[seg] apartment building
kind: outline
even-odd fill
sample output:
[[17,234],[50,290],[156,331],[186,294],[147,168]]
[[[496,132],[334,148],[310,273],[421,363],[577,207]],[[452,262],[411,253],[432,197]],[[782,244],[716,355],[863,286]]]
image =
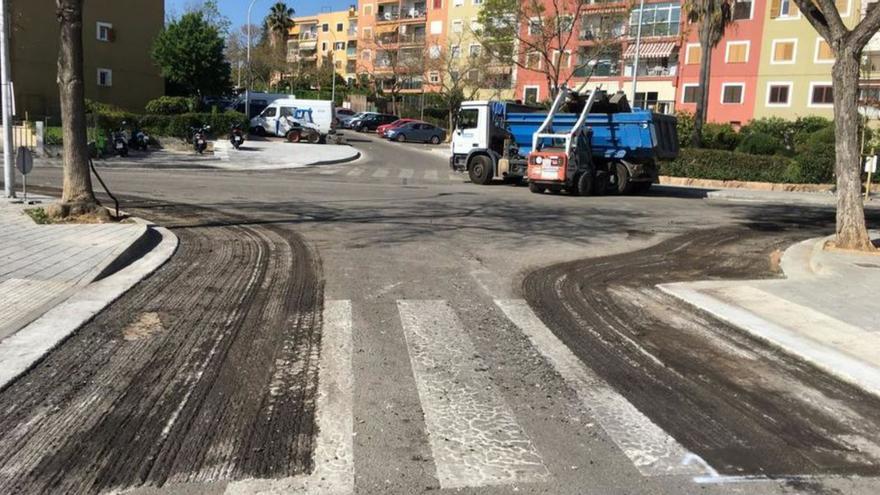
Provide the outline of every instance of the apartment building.
[[321,67],[328,63],[332,64],[336,73],[347,80],[354,80],[358,74],[355,62],[357,51],[358,10],[355,5],[347,10],[322,13],[314,16],[295,17],[294,24],[288,33],[287,48],[287,61],[292,64],[294,70],[308,70],[312,68]]
[[444,78],[450,78],[463,82],[458,86],[467,86],[466,94],[477,99],[506,99],[513,98],[514,65],[510,63],[499,63],[487,57],[478,38],[478,34],[482,28],[479,23],[479,16],[484,0],[449,0],[447,32],[447,45],[442,49],[447,51],[444,59],[445,63],[431,69],[428,73],[429,81],[438,82]]
[[[403,93],[429,91],[438,91],[437,71],[431,71],[432,61],[439,59],[447,44],[447,14],[448,2],[458,0],[361,0],[358,5],[359,25],[357,72],[370,75],[380,86],[397,85]],[[430,72],[433,79],[426,81],[424,76]]]
[[[85,96],[89,99],[118,106],[131,111],[142,111],[147,102],[164,94],[164,80],[150,55],[153,42],[164,27],[164,0],[141,0],[137,2],[121,2],[114,0],[91,0],[84,5],[83,30]],[[10,5],[11,19],[10,59],[14,86],[16,115],[21,118],[60,117],[60,105],[56,74],[59,45],[59,28],[55,14],[54,3],[13,0]]]

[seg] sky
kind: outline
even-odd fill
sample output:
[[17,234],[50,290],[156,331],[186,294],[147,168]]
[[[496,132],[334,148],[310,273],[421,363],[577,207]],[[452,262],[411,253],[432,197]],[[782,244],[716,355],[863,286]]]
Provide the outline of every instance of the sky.
[[[349,5],[356,4],[358,0],[285,0],[286,4],[294,9],[297,16],[315,14],[320,12],[347,9]],[[250,0],[219,0],[219,5],[222,12],[235,26],[244,24]],[[278,0],[256,0],[252,13],[252,22],[256,22],[266,14],[271,6]],[[181,12],[185,6],[199,0],[165,0],[166,12]]]

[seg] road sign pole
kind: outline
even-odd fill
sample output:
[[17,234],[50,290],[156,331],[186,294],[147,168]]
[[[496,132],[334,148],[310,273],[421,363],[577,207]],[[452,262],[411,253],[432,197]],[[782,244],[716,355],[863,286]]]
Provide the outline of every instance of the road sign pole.
[[2,111],[4,176],[5,194],[6,198],[15,198],[14,190],[13,149],[12,108],[9,71],[9,43],[7,19],[9,0],[0,0],[0,96],[2,100],[0,107]]

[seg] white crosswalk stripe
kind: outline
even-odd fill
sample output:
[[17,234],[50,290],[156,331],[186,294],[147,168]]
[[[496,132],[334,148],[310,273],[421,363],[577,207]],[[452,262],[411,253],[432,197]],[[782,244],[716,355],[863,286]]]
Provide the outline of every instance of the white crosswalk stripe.
[[692,462],[697,456],[689,452],[592,371],[562,342],[546,327],[524,300],[496,300],[495,303],[509,319],[525,333],[535,348],[544,355],[578,396],[585,406],[590,409],[602,427],[615,443],[633,463],[644,476],[662,475],[705,475],[707,470],[705,462]]
[[401,169],[398,174],[398,178],[405,179],[409,179],[413,177],[415,172],[411,169]]
[[437,475],[441,488],[456,488],[546,481],[549,477],[549,472],[527,434],[519,425],[511,409],[483,371],[487,368],[478,357],[473,344],[455,312],[445,301],[427,300],[398,300],[398,305],[414,375],[423,410]]
[[438,179],[438,172],[435,170],[430,170],[425,172],[424,176],[425,180],[437,181]]
[[342,169],[340,168],[324,168],[326,169],[322,169],[319,173],[321,175],[333,175],[338,173],[342,171]]
[[357,167],[350,170],[350,171],[346,173],[346,176],[357,177],[355,176],[359,176],[364,173],[364,169]]
[[388,176],[389,174],[389,170],[384,168],[380,168],[375,171],[372,175],[373,178],[383,178]]

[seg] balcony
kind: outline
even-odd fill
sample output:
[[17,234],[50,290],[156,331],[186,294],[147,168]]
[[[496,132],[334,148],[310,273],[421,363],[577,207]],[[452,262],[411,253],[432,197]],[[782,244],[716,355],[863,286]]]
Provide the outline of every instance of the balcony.
[[353,60],[351,60],[347,62],[346,67],[346,74],[356,74],[357,72],[357,62]]
[[419,32],[409,33],[400,35],[399,40],[400,44],[405,45],[411,45],[416,44],[420,45],[425,43],[426,38],[426,34],[423,30]]
[[399,11],[396,9],[383,11],[381,9],[376,15],[376,23],[391,22],[397,22],[400,18]]
[[426,4],[423,2],[418,2],[416,3],[404,4],[401,10],[402,13],[400,19],[404,22],[418,20],[425,20],[427,11]]
[[[649,59],[640,61],[637,75],[641,77],[673,77],[677,75],[677,64],[671,64],[656,60]],[[627,64],[625,68],[624,75],[627,77],[632,77],[633,73],[633,67],[631,64]]]

